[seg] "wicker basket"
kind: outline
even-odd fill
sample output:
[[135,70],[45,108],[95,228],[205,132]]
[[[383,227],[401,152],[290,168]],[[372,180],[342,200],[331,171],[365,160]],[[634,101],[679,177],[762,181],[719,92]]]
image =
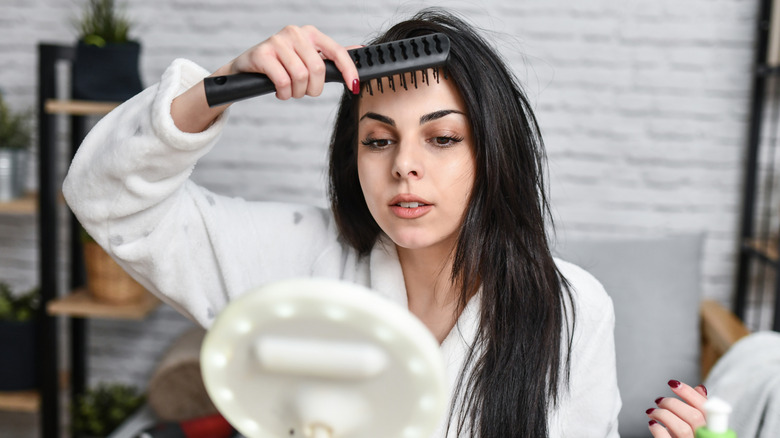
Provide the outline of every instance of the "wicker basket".
[[148,292],[128,274],[95,242],[84,242],[83,247],[86,271],[87,275],[87,289],[94,298],[101,302],[113,304],[124,304],[140,300]]

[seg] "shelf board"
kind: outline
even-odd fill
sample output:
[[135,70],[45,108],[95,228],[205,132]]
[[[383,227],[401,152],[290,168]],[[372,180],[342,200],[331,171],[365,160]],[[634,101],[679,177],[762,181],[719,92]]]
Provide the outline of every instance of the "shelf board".
[[50,301],[47,306],[47,312],[52,315],[60,315],[89,318],[126,319],[139,320],[143,319],[152,311],[160,305],[160,301],[150,293],[144,294],[142,298],[135,302],[121,305],[104,303],[96,300],[91,296],[87,290],[82,288],[74,291],[69,295]]
[[118,106],[121,102],[101,102],[78,100],[47,99],[45,103],[45,112],[53,114],[57,113],[62,114],[79,115],[83,116],[88,115],[104,115]]
[[772,262],[777,262],[780,258],[780,254],[778,251],[778,247],[776,239],[769,239],[761,240],[755,239],[751,239],[746,241],[746,246],[763,256]]
[[36,213],[37,209],[37,198],[35,194],[29,194],[21,198],[10,201],[0,202],[0,214],[15,215],[31,215]]
[[[38,413],[41,405],[41,397],[38,390],[28,390],[26,391],[0,391],[0,411],[4,411],[30,413]],[[70,386],[70,373],[66,370],[60,370],[59,375],[59,380],[60,390],[67,390]]]
[[40,405],[40,396],[38,392],[39,391],[31,390],[30,391],[8,392],[0,392],[0,410],[5,411],[32,413],[38,412]]

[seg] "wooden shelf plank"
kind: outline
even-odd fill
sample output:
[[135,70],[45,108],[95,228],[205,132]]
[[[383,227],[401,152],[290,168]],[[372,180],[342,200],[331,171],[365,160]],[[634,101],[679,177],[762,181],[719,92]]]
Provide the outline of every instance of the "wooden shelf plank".
[[[39,391],[33,390],[15,392],[7,391],[0,391],[0,411],[6,411],[30,413],[34,413],[39,412],[41,401]],[[70,373],[66,370],[60,370],[59,377],[60,390],[67,390],[70,386]]]
[[37,198],[35,194],[29,194],[21,198],[5,202],[0,202],[0,214],[15,215],[31,215],[37,213]]
[[109,304],[98,301],[93,298],[86,289],[78,289],[66,296],[49,302],[47,306],[47,312],[52,315],[61,315],[90,318],[125,319],[140,320],[145,318],[148,314],[160,305],[160,301],[150,293],[146,293],[141,299],[136,302],[122,305]]
[[75,115],[102,115],[106,114],[118,106],[120,102],[100,102],[77,100],[68,100],[48,99],[45,103],[45,112],[54,114],[57,113]]
[[5,411],[32,413],[38,412],[40,405],[40,396],[37,391],[4,392],[0,392],[0,410]]
[[746,245],[764,256],[768,259],[773,262],[777,262],[780,257],[778,250],[778,246],[775,239],[759,240],[757,239],[747,240]]

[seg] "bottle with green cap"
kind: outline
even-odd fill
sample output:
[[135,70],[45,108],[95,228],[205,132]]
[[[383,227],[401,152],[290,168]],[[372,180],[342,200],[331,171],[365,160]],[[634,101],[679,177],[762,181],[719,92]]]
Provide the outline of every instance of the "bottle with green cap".
[[732,410],[731,406],[723,400],[716,397],[711,397],[704,405],[707,425],[697,428],[695,434],[695,438],[737,438],[736,434],[733,430],[728,428],[728,417]]

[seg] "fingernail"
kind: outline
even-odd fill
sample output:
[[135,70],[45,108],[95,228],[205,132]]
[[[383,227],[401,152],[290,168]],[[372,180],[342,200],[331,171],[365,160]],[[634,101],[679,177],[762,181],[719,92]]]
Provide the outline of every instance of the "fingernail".
[[702,389],[703,390],[705,395],[708,395],[708,391],[706,387],[702,384],[700,385],[699,385]]
[[681,382],[676,380],[669,380],[668,383],[669,386],[674,389],[678,388],[681,384]]
[[649,426],[653,426],[653,425],[657,424],[657,421],[655,420],[651,420],[648,422]]
[[352,93],[356,95],[360,93],[360,83],[359,79],[354,79],[352,82]]
[[656,408],[650,408],[646,410],[646,414],[648,414],[648,415],[652,413],[655,409]]
[[664,398],[665,397],[660,397],[656,399],[655,400],[655,404],[659,404]]

